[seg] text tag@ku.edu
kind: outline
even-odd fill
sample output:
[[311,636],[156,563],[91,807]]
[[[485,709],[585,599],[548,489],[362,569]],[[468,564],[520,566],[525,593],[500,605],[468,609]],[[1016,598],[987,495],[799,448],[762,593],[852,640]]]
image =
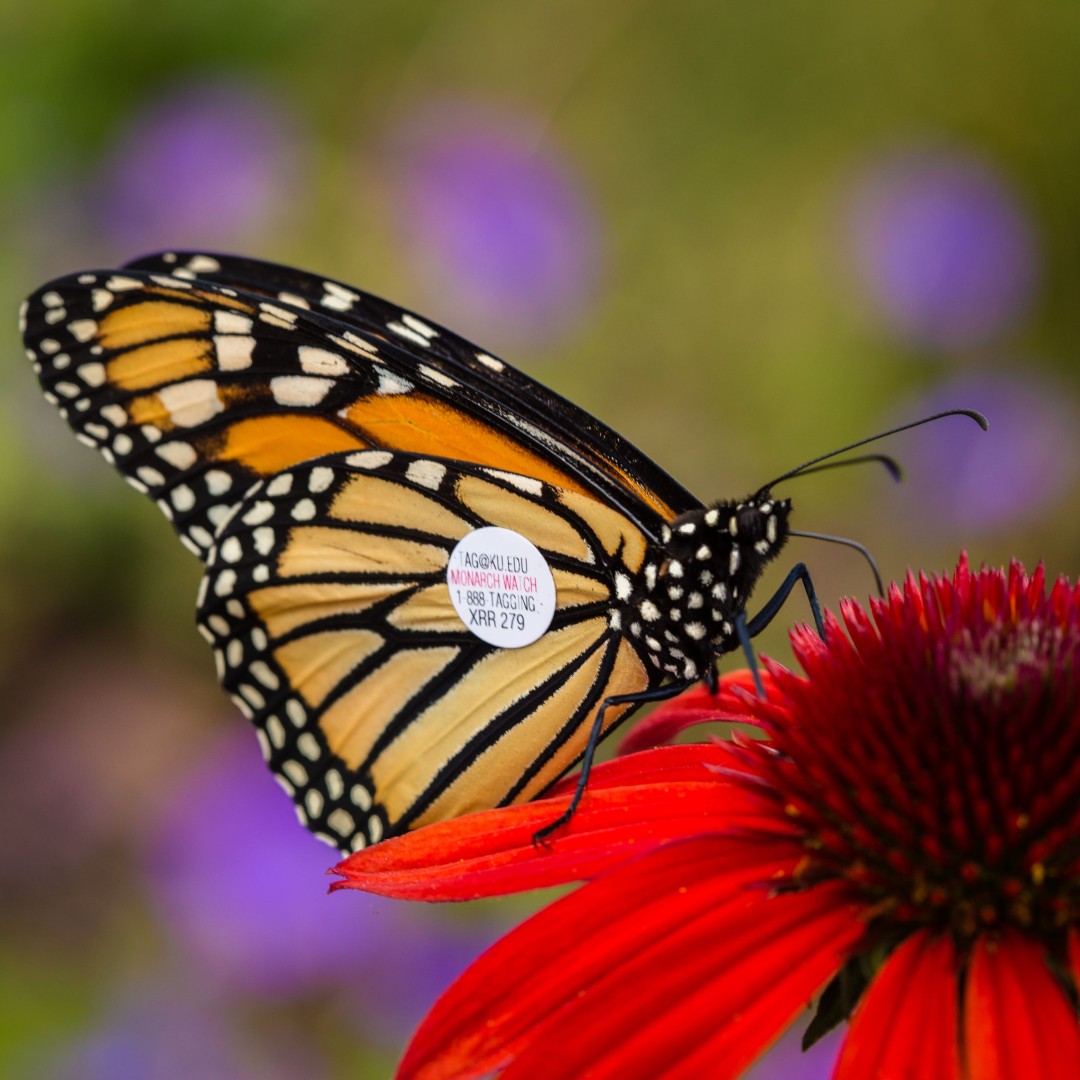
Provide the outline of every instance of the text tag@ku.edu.
[[530,644],[540,638],[548,628],[554,615],[556,594],[553,578],[544,556],[529,540],[513,531],[498,527],[482,527],[465,536],[456,546],[450,556],[447,572],[447,581],[453,606],[468,629],[483,641],[504,648],[519,648]]

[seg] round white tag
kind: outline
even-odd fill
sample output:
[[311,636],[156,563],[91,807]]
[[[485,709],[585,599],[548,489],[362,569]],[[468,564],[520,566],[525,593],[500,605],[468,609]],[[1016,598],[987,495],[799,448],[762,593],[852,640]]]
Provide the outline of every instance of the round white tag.
[[477,529],[459,541],[450,556],[447,572],[447,583],[454,608],[470,632],[485,642],[504,648],[517,648],[531,644],[545,633],[554,615],[556,595],[554,580],[544,556],[528,539],[510,530],[491,526]]

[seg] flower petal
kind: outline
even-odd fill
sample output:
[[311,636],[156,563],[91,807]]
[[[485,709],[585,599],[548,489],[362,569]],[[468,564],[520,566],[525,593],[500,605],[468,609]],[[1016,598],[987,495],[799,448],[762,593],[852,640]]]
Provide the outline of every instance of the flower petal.
[[[506,1078],[543,1076],[547,1079],[616,1076],[623,1080],[650,1080],[669,1075],[701,1076],[699,1058],[710,1062],[709,1077],[727,1075],[712,1068],[720,1060],[733,1077],[764,1048],[843,962],[844,955],[862,935],[862,925],[835,886],[772,898],[755,884],[792,869],[789,858],[772,859],[767,850],[722,836],[706,836],[667,845],[597,879],[533,917],[483,955],[444,995],[421,1026],[406,1055],[399,1077],[416,1080],[451,1076],[465,1080],[511,1065]],[[677,1059],[688,1054],[685,1070]]]
[[832,1080],[872,1080],[929,1077],[944,1080],[960,1076],[958,1012],[957,1007],[957,956],[950,938],[919,932],[896,948],[874,979],[855,1012]]
[[1012,1080],[1017,1077],[1038,1077],[1042,1080],[1075,1080],[1080,1054],[1080,1029],[1075,1012],[1048,967],[1044,947],[1015,931],[1007,931],[996,941],[979,940],[974,947],[968,973],[964,1014],[967,1062],[971,1080]]
[[489,896],[584,879],[668,841],[691,835],[736,828],[769,835],[791,831],[788,824],[749,794],[717,777],[715,768],[738,768],[728,745],[697,745],[662,748],[596,766],[583,801],[571,822],[541,846],[533,842],[536,833],[557,818],[567,805],[568,794],[440,822],[383,842],[349,857],[333,869],[345,879],[330,888],[348,887],[406,899],[457,900]]
[[[661,704],[634,725],[620,743],[618,754],[626,755],[669,743],[677,735],[697,724],[721,721],[746,722],[745,709],[741,704],[741,699],[731,692],[737,688],[749,694],[757,695],[757,688],[753,674],[747,668],[728,673],[721,677],[717,693],[713,694],[704,683],[699,683],[667,702]],[[760,674],[767,693],[771,683],[771,675],[766,671]]]

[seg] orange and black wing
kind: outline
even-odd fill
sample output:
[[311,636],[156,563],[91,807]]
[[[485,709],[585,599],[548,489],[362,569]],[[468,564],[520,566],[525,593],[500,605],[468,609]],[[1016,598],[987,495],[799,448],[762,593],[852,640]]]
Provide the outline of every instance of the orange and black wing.
[[[199,626],[214,650],[221,682],[257,728],[266,760],[294,799],[302,821],[319,836],[346,851],[428,822],[532,797],[545,789],[581,756],[593,720],[603,698],[653,686],[660,678],[619,629],[615,575],[637,576],[646,555],[646,538],[623,515],[593,498],[534,479],[445,459],[367,449],[288,468],[250,491],[219,535],[200,591]],[[460,539],[486,525],[511,530],[536,545],[554,577],[556,601],[551,625],[539,639],[521,648],[499,648],[470,633],[451,602],[447,575],[449,556]],[[604,715],[608,728],[627,711],[625,706]]]
[[235,256],[177,252],[145,257],[129,264],[129,269],[152,273],[180,275],[194,274],[205,280],[245,290],[265,301],[292,304],[327,317],[326,329],[339,332],[341,325],[385,350],[390,364],[402,377],[411,378],[420,364],[433,367],[458,384],[443,395],[481,421],[500,417],[507,437],[558,463],[561,469],[633,518],[639,501],[667,519],[700,506],[699,501],[631,443],[590,414],[508,364],[429,319],[340,282],[286,266]]
[[655,536],[660,522],[699,504],[661,469],[592,417],[493,357],[417,316],[336,282],[250,260],[189,254],[156,256],[130,268],[70,275],[40,288],[23,311],[25,342],[45,391],[83,441],[99,449],[133,486],[153,497],[188,547],[204,558],[223,519],[248,486],[292,465],[329,453],[376,447],[439,456],[496,467],[601,498]]
[[[75,431],[163,510],[186,545],[208,564],[200,604],[200,627],[215,645],[222,681],[256,723],[272,765],[315,831],[344,849],[440,817],[533,796],[582,755],[592,719],[604,697],[652,688],[660,676],[618,626],[617,589],[642,572],[645,552],[675,515],[701,505],[662,470],[586,413],[440,326],[340,283],[270,264],[222,256],[176,254],[151,257],[125,268],[72,275],[38,289],[22,311],[27,349],[46,393]],[[445,564],[460,535],[494,523],[532,541],[556,576],[556,618],[538,641],[516,648],[498,648],[471,634],[450,603]]]

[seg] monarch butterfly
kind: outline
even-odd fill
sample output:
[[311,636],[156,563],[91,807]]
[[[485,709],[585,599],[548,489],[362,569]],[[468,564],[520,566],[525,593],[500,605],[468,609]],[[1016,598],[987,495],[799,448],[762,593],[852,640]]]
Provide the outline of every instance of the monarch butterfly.
[[502,361],[425,319],[337,281],[248,258],[163,252],[112,270],[74,274],[44,285],[22,307],[22,332],[44,391],[82,441],[98,450],[133,487],[154,499],[185,545],[206,564],[198,598],[198,626],[212,647],[220,681],[256,728],[265,757],[308,829],[345,852],[429,822],[537,796],[584,755],[586,768],[597,740],[640,702],[672,695],[699,679],[715,680],[715,657],[749,643],[796,585],[804,585],[820,628],[820,614],[806,568],[799,563],[757,617],[746,619],[746,604],[760,573],[789,537],[790,502],[762,489],[749,498],[706,507],[617,433]]

